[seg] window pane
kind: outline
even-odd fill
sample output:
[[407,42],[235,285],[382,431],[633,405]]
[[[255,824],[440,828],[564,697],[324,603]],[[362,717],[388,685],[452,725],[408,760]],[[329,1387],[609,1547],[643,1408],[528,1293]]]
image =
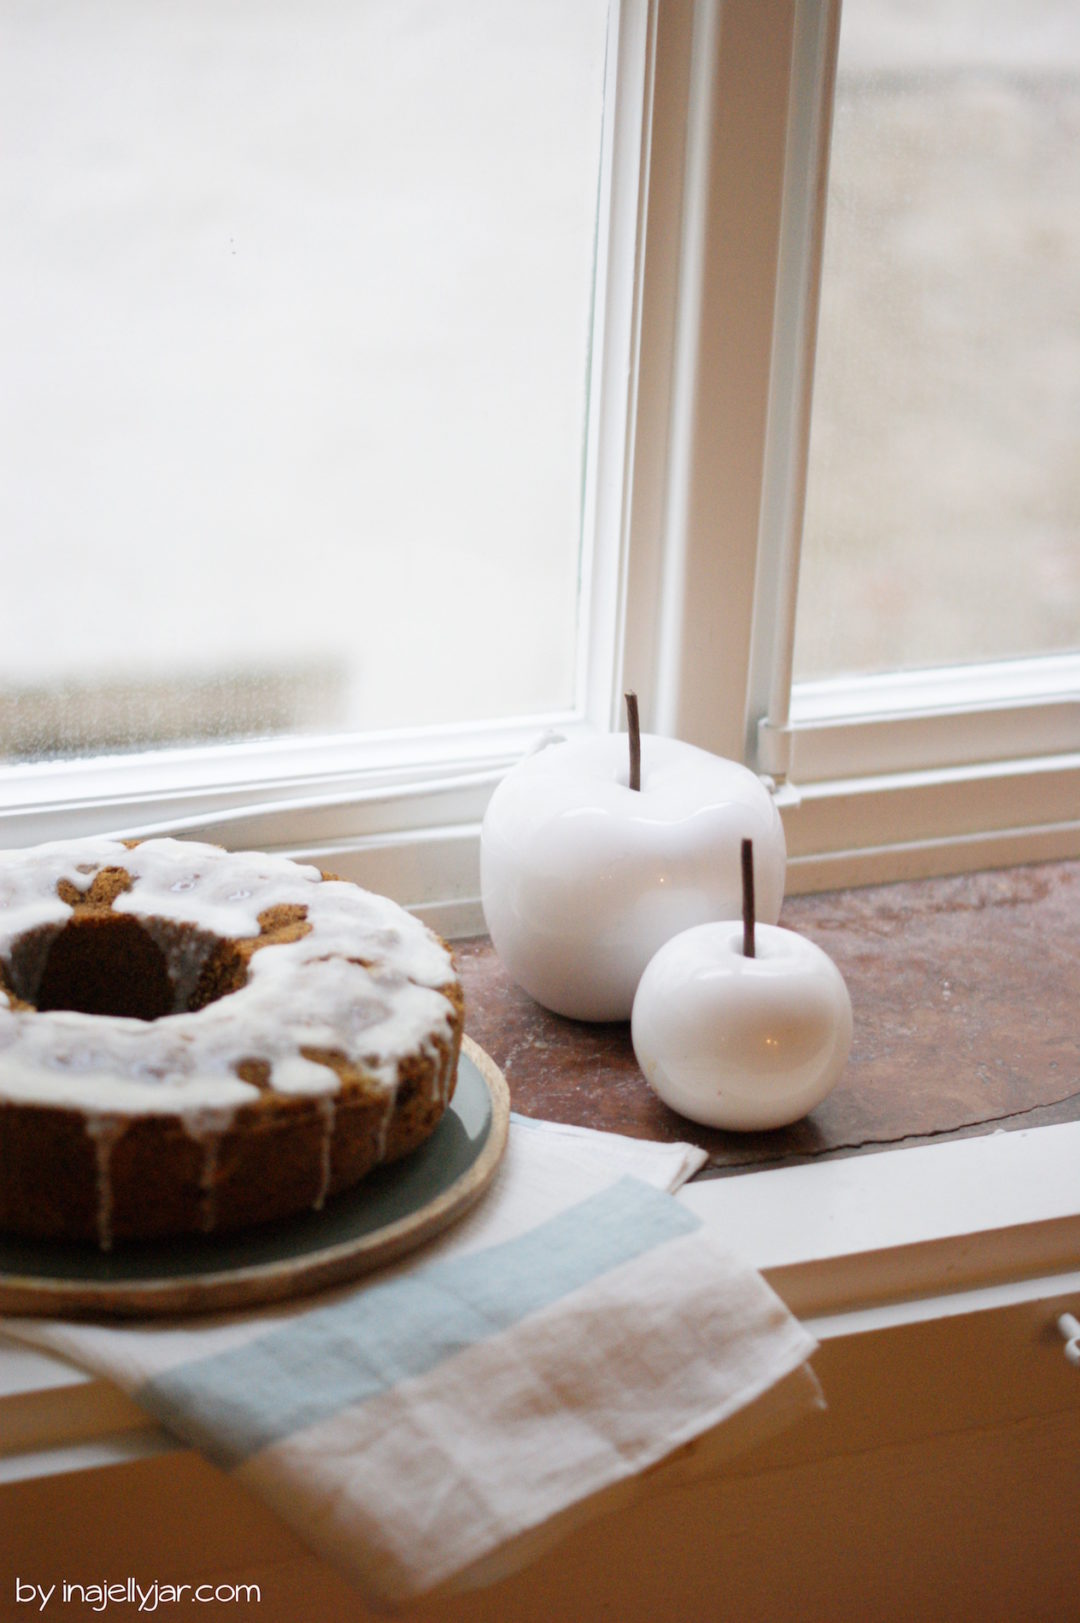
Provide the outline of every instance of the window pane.
[[45,755],[173,738],[377,728],[497,717],[567,706],[574,700],[582,464],[608,0],[304,0],[167,0],[0,0],[5,45],[0,56],[0,304],[4,349],[0,471],[0,756]]
[[826,250],[795,671],[802,678],[1062,652],[1080,646],[1080,10],[1073,0],[942,0],[913,7],[896,0],[845,0],[826,235]]

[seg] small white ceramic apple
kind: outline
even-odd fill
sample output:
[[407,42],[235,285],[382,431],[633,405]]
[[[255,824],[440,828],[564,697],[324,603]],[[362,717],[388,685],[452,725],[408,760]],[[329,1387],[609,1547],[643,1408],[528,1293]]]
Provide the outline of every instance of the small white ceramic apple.
[[709,1126],[741,1131],[779,1128],[801,1118],[822,1101],[841,1075],[850,1050],[853,1026],[850,998],[839,970],[818,946],[793,931],[756,923],[756,861],[752,840],[744,839],[741,848],[742,920],[704,924],[677,935],[660,948],[642,975],[633,1006],[631,1030],[636,1057],[648,1081],[660,1098],[686,1117]]
[[786,852],[782,823],[768,790],[748,769],[682,742],[648,734],[641,738],[640,789],[631,788],[628,735],[618,733],[551,745],[514,766],[489,802],[481,838],[481,883],[484,914],[493,944],[513,979],[546,1008],[573,1018],[595,1021],[628,1020],[641,974],[662,943],[693,925],[739,914],[741,840],[752,837],[759,913],[771,923],[778,918],[784,891]]
[[839,969],[815,943],[787,929],[759,925],[753,930],[754,956],[745,955],[743,923],[723,922],[698,926],[666,942],[646,968],[634,1001],[631,1032],[635,1054],[649,1084],[663,1101],[687,1118],[708,1126],[745,1131],[776,1128],[800,1119],[824,1099],[841,1075],[851,1046],[853,1026],[850,998]]

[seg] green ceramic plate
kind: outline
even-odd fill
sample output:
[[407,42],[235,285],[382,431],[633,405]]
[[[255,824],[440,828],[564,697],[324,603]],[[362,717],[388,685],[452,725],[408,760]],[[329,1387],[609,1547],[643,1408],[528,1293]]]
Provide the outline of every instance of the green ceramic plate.
[[345,1279],[387,1262],[433,1235],[469,1208],[490,1183],[505,1146],[509,1109],[506,1083],[488,1056],[466,1037],[453,1101],[432,1137],[402,1161],[376,1170],[354,1189],[335,1198],[325,1208],[234,1236],[214,1236],[130,1245],[108,1254],[81,1247],[0,1236],[0,1310],[9,1312],[119,1314],[205,1311],[280,1299]]

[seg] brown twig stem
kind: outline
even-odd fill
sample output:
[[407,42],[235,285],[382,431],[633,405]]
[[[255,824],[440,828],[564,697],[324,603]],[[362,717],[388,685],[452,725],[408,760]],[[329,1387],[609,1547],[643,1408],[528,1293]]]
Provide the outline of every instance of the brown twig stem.
[[741,848],[743,934],[743,955],[750,958],[755,957],[755,911],[753,857],[753,841],[747,838],[742,840]]
[[639,792],[641,787],[641,742],[638,700],[635,692],[631,691],[625,694],[629,742],[629,788]]

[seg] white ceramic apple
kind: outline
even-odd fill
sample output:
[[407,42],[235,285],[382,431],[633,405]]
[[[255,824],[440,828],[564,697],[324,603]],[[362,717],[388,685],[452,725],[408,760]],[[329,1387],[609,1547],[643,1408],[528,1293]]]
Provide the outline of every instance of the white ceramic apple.
[[761,1130],[787,1125],[808,1113],[829,1093],[843,1071],[851,1045],[853,1026],[850,998],[839,969],[816,944],[788,929],[758,925],[754,931],[755,956],[744,955],[744,925],[735,921],[701,925],[666,942],[644,971],[634,1002],[631,1029],[635,1054],[648,1082],[663,1101],[685,1117],[708,1126],[739,1130]]
[[678,741],[651,735],[641,737],[641,789],[630,788],[628,735],[621,733],[552,744],[513,767],[491,798],[482,828],[481,885],[485,920],[495,948],[514,980],[549,1010],[581,1020],[628,1020],[639,978],[662,943],[693,925],[739,914],[741,840],[753,839],[758,915],[774,923],[783,901],[786,855],[782,824],[770,794],[756,776],[740,765]]

